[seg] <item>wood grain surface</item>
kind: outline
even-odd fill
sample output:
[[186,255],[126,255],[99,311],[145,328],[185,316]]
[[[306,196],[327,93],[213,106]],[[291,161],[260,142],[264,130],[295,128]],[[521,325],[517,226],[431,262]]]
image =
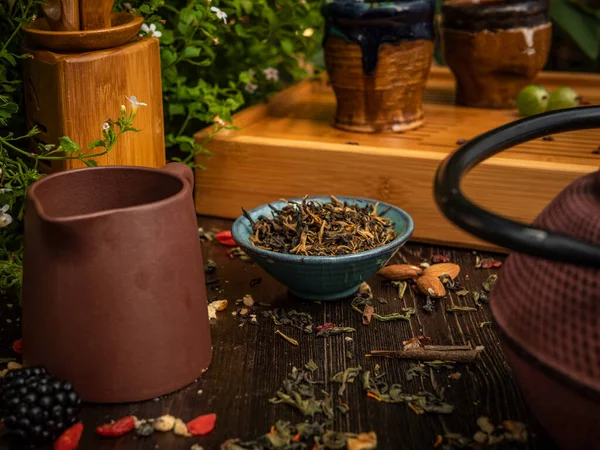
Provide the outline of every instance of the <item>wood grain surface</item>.
[[[391,203],[406,210],[415,220],[415,239],[420,242],[432,242],[471,248],[495,248],[453,226],[439,212],[433,198],[433,181],[438,165],[463,142],[491,129],[518,119],[515,110],[493,110],[454,106],[454,78],[447,69],[432,68],[424,98],[425,124],[418,129],[398,134],[387,133],[371,134],[345,132],[332,126],[336,105],[332,88],[321,81],[306,81],[283,92],[268,103],[249,108],[234,116],[233,123],[241,129],[219,132],[207,145],[213,157],[199,157],[196,161],[209,169],[197,171],[196,208],[199,214],[228,218],[239,217],[241,206],[250,209],[275,200],[310,195],[346,195],[366,197]],[[600,155],[594,153],[600,141],[600,129],[555,134],[550,140],[539,139],[508,150],[483,163],[464,178],[465,193],[474,201],[501,215],[530,223],[558,193],[574,180],[597,169],[600,162]],[[536,80],[550,89],[567,84],[577,90],[586,102],[600,103],[600,94],[596,87],[600,77],[596,75],[567,74],[544,73]],[[196,140],[203,142],[209,129],[197,133]]]
[[[444,386],[446,401],[455,405],[455,411],[449,416],[416,415],[404,404],[383,404],[367,397],[358,384],[350,385],[344,399],[350,407],[349,415],[336,419],[335,429],[350,431],[376,431],[380,450],[430,450],[437,435],[446,430],[471,435],[476,429],[475,420],[485,414],[496,424],[505,419],[521,420],[529,426],[530,441],[520,447],[494,447],[498,449],[509,448],[555,450],[554,446],[538,426],[525,405],[504,358],[495,327],[480,327],[480,323],[491,319],[487,305],[475,312],[445,312],[450,304],[475,306],[470,298],[452,296],[440,300],[431,316],[421,309],[423,298],[408,290],[403,300],[398,299],[396,289],[376,278],[370,281],[375,294],[387,300],[388,304],[375,304],[381,314],[396,311],[403,306],[415,307],[418,315],[409,322],[374,322],[367,327],[361,325],[361,316],[352,310],[348,301],[318,304],[299,301],[288,296],[285,288],[252,264],[228,257],[226,248],[215,241],[203,244],[204,258],[217,262],[216,273],[207,276],[209,297],[219,296],[229,299],[230,305],[211,326],[214,354],[211,367],[197,382],[171,395],[153,401],[113,406],[85,405],[82,418],[86,428],[80,448],[108,450],[127,449],[189,449],[196,442],[208,450],[217,450],[222,442],[230,438],[250,439],[263,434],[279,419],[299,422],[303,419],[287,405],[273,405],[268,402],[294,365],[298,367],[312,359],[319,365],[318,378],[327,380],[337,372],[359,364],[370,370],[379,362],[390,380],[401,384],[408,394]],[[404,376],[410,361],[366,358],[365,354],[375,349],[399,349],[403,340],[419,334],[429,335],[435,344],[459,345],[469,343],[486,346],[480,360],[471,366],[458,364],[452,369],[428,370],[429,377],[407,381]],[[102,440],[93,434],[94,426],[132,413],[143,419],[169,413],[187,420],[200,414],[216,412],[218,416],[216,429],[209,436],[198,438],[182,438],[171,434],[157,434],[145,439],[130,435],[117,439]],[[356,328],[352,342],[347,342],[343,335],[323,338],[305,334],[291,327],[276,327],[271,320],[259,316],[259,326],[247,325],[240,327],[232,314],[234,301],[250,293],[255,300],[277,307],[312,313],[316,323],[333,322]],[[458,278],[467,289],[480,289],[481,283],[495,270],[475,270],[475,256],[470,251],[410,244],[395,257],[397,261],[416,263],[428,260],[435,254],[444,254],[462,267]],[[13,355],[9,346],[19,335],[18,307],[12,298],[10,308],[5,301],[0,302],[0,358]],[[206,229],[226,230],[232,223],[222,220],[201,218],[199,223]],[[16,441],[1,437],[0,450],[13,450],[24,448]],[[299,347],[294,347],[273,333],[278,328],[300,342]],[[219,293],[210,288],[217,277],[224,292]],[[324,389],[333,393],[339,387],[328,382]],[[457,371],[463,375],[457,380],[449,379],[447,375]],[[56,327],[68,326],[68,317]],[[353,353],[353,359],[346,359],[346,350]],[[150,347],[139,351],[153,352]]]
[[[46,144],[56,144],[61,136],[67,136],[84,147],[93,141],[102,138],[102,124],[110,119],[116,119],[120,114],[120,106],[125,104],[130,112],[130,106],[126,96],[136,96],[138,101],[149,104],[139,108],[133,126],[141,130],[139,133],[131,132],[123,135],[109,154],[96,158],[99,165],[126,165],[160,167],[165,164],[165,155],[159,45],[157,39],[147,38],[114,48],[94,52],[63,54],[42,50],[28,50],[34,56],[24,62],[26,100],[28,120],[31,126],[37,126],[42,132],[35,138]],[[52,171],[83,167],[83,163],[76,160],[55,162],[51,167]]]

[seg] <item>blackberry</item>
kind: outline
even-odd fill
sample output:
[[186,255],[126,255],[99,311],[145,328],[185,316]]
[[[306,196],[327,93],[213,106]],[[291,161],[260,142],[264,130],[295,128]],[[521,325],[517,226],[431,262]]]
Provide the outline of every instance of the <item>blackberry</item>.
[[0,417],[8,430],[32,443],[52,442],[67,428],[75,423],[81,407],[81,400],[69,382],[60,380],[53,377],[41,366],[8,371],[4,377],[0,378]]

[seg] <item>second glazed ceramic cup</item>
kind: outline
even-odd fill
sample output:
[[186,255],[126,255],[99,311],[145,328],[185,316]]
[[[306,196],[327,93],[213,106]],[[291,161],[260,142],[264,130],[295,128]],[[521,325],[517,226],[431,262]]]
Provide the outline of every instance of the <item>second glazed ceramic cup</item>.
[[337,128],[359,132],[397,132],[410,130],[423,124],[422,96],[431,65],[434,46],[434,2],[430,0],[412,0],[400,2],[387,2],[383,5],[338,0],[324,5],[323,12],[326,22],[326,33],[324,41],[325,62],[337,100],[337,108],[334,124]]
[[456,77],[456,103],[465,106],[500,109],[515,107],[517,95],[521,89],[532,83],[538,73],[544,66],[548,58],[551,42],[551,25],[549,15],[549,4],[544,0],[450,0],[443,4],[441,33],[444,59]]

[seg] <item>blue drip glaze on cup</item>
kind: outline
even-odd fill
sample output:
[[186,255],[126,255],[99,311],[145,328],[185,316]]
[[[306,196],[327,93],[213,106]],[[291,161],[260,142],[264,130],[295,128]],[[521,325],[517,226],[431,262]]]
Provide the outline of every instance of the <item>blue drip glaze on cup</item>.
[[[412,235],[414,228],[413,220],[404,210],[380,201],[377,210],[378,214],[389,208],[383,216],[391,219],[398,236],[392,241],[380,247],[363,252],[348,255],[332,256],[309,256],[278,253],[254,247],[249,239],[252,232],[250,223],[246,217],[241,216],[233,223],[232,234],[237,244],[260,266],[278,281],[288,287],[291,293],[302,299],[317,301],[330,301],[349,297],[358,291],[360,284],[370,278],[393,257]],[[248,211],[254,221],[261,216],[271,217],[273,213],[267,204]],[[350,204],[357,203],[362,206],[379,203],[373,200],[356,197],[336,197],[341,201]],[[309,197],[308,200],[327,203],[331,201],[329,197]],[[276,208],[284,207],[285,202],[279,201],[270,204]],[[303,199],[293,199],[298,202]]]

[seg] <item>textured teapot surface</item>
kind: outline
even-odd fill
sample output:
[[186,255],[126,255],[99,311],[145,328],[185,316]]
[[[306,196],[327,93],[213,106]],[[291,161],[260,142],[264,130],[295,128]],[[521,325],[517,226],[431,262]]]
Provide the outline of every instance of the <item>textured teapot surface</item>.
[[[600,393],[600,269],[550,261],[514,252],[508,259],[494,288],[491,300],[492,313],[509,340],[548,367],[569,379]],[[540,215],[534,223],[539,228],[572,236],[600,246],[600,170],[578,180],[564,190]]]

